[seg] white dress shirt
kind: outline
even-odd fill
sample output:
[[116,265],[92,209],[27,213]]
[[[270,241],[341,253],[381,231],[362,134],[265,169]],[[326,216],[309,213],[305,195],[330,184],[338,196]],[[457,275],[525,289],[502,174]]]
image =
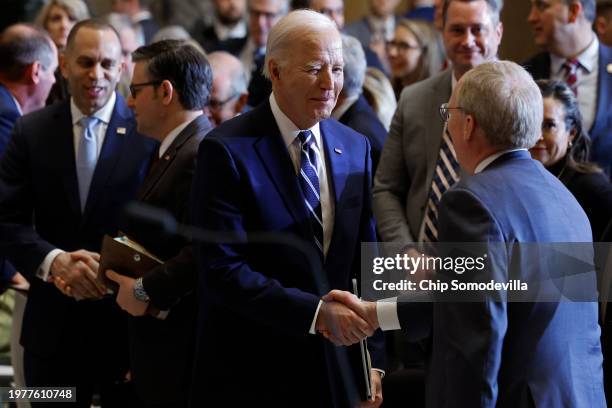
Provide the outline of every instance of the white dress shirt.
[[247,29],[246,22],[243,20],[238,21],[236,24],[230,26],[223,24],[216,18],[213,27],[218,40],[223,41],[229,39],[242,38],[247,36]]
[[[96,161],[99,156],[105,139],[106,133],[114,108],[116,100],[116,94],[113,92],[107,103],[100,109],[91,115],[99,119],[94,129],[94,134],[97,141]],[[76,161],[77,154],[83,129],[79,122],[83,117],[87,116],[82,113],[75,104],[71,97],[70,106],[73,129],[73,141],[75,160]],[[50,267],[56,256],[66,251],[57,248],[52,250],[46,255],[37,272],[37,276],[46,282],[50,272]]]
[[[577,80],[576,84],[578,105],[583,118],[583,127],[586,131],[590,130],[595,120],[597,105],[597,97],[599,68],[599,42],[596,35],[593,33],[593,39],[588,47],[580,54],[576,58],[580,64],[580,66],[577,71]],[[551,68],[550,77],[553,79],[564,80],[566,75],[566,70],[562,67],[567,59],[551,54]]]
[[189,119],[179,125],[171,131],[168,134],[163,140],[160,145],[159,150],[159,158],[162,158],[165,153],[170,146],[178,136],[194,119]]

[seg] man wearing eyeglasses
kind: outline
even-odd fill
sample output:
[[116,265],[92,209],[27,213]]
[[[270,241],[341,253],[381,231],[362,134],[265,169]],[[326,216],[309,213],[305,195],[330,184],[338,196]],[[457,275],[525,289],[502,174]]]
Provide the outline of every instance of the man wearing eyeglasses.
[[528,20],[534,30],[535,43],[546,51],[535,56],[524,64],[535,79],[544,79],[551,78],[563,80],[573,89],[576,94],[585,129],[589,131],[592,141],[591,159],[599,165],[610,178],[612,175],[612,48],[600,43],[592,27],[595,16],[595,0],[532,0],[532,5]]
[[[127,370],[126,318],[96,279],[102,238],[105,233],[116,235],[120,212],[125,203],[133,198],[139,188],[155,144],[136,132],[133,115],[115,89],[121,73],[121,45],[116,33],[109,25],[86,19],[72,28],[60,66],[68,82],[71,99],[19,118],[0,166],[0,245],[12,264],[27,277],[31,285],[23,321],[21,342],[24,347],[24,367],[27,386],[76,386],[77,406],[90,407],[94,388],[101,390],[103,405],[121,406],[124,398],[117,394],[117,384],[121,384]],[[50,281],[57,279],[65,283],[60,292]]]
[[208,60],[211,66],[213,75],[212,91],[210,100],[206,109],[210,120],[217,126],[226,121],[242,113],[246,106],[248,97],[247,82],[247,77],[243,67],[240,61],[228,52],[219,51],[208,54]]
[[[172,40],[165,40],[137,49],[133,55],[135,66],[128,105],[134,111],[139,131],[148,135],[161,143],[137,198],[144,203],[168,210],[180,222],[189,223],[189,203],[192,180],[196,165],[196,156],[199,144],[212,127],[201,107],[206,105],[210,96],[212,77],[211,67],[201,53],[188,43]],[[190,243],[179,238],[165,239],[128,228],[126,233],[162,260],[164,264],[149,270],[142,278],[134,279],[109,270],[106,275],[119,284],[117,303],[130,314],[129,325],[131,370],[137,393],[146,406],[187,407],[187,402],[193,353],[195,317],[197,308],[195,296],[196,270]]]

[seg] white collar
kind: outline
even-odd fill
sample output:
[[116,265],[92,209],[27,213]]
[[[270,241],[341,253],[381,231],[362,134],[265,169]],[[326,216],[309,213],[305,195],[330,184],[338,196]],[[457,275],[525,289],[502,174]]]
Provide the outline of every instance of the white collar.
[[232,38],[241,38],[246,37],[247,33],[247,29],[245,21],[241,20],[232,25],[226,25],[221,23],[217,17],[213,24],[214,30],[217,37],[221,41]]
[[150,11],[146,10],[141,10],[132,16],[131,20],[135,23],[138,23],[142,21],[147,20],[152,18],[152,15]]
[[483,171],[493,162],[498,158],[507,153],[523,150],[526,151],[528,150],[524,148],[516,148],[514,149],[509,149],[500,151],[486,158],[477,165],[474,171],[474,174],[477,174]]
[[167,150],[174,141],[185,128],[192,122],[197,119],[190,119],[180,124],[168,133],[161,143],[159,150],[159,159],[165,154]]
[[299,129],[282,111],[276,101],[273,92],[269,99],[272,113],[281,133],[284,143],[288,147],[293,144],[299,133],[303,130],[310,130],[313,134],[315,138],[315,142],[320,151],[322,150],[320,135],[320,130],[318,121],[315,125],[308,129]]
[[[111,96],[105,105],[97,111],[88,116],[94,116],[102,122],[108,125],[110,121],[114,108],[116,100],[116,94],[114,91]],[[72,120],[72,124],[78,124],[81,119],[87,115],[83,114],[74,102],[74,98],[71,97],[70,101],[70,105]]]
[[[596,65],[598,60],[599,52],[599,42],[597,36],[593,33],[593,39],[587,48],[583,52],[576,56],[576,58],[582,67],[589,73],[593,71],[593,69],[597,69]],[[561,71],[563,63],[568,59],[554,55],[551,52],[551,74],[555,75]]]

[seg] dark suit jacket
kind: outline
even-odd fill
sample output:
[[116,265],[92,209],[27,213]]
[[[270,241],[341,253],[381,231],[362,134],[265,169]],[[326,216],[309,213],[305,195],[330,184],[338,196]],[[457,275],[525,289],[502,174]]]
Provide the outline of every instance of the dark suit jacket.
[[[479,302],[450,303],[438,302],[433,305],[433,346],[428,385],[428,405],[432,407],[486,407],[575,406],[604,407],[600,330],[597,320],[597,302],[504,302],[485,298]],[[439,237],[441,242],[516,243],[591,242],[591,232],[587,217],[565,186],[524,150],[502,155],[481,173],[464,178],[443,195],[439,209]],[[497,247],[489,256],[491,264],[499,265],[506,278],[534,282],[528,275],[532,270],[533,257],[521,257],[526,253],[515,248],[511,253]],[[402,326],[411,327],[410,304],[399,304],[398,313]],[[595,273],[583,275],[591,287],[596,288]],[[549,265],[537,270],[538,278],[545,278]],[[464,278],[471,281],[477,274],[466,274]]]
[[[37,269],[47,254],[56,247],[70,252],[81,248],[99,252],[103,234],[116,234],[120,210],[127,201],[134,198],[144,176],[155,143],[137,133],[132,113],[118,94],[117,99],[91,184],[88,198],[83,214],[80,207],[73,140],[73,130],[69,101],[53,105],[20,118],[16,123],[11,141],[0,164],[0,250],[32,284],[24,316],[21,342],[27,351],[42,356],[66,355],[67,364],[87,357],[92,367],[99,371],[115,362],[123,350],[127,351],[126,331],[121,329],[126,320],[112,298],[78,302],[61,294],[54,286],[36,277]],[[118,362],[112,370],[123,370]],[[99,345],[106,343],[105,349]]]
[[[610,179],[612,176],[612,72],[609,71],[609,67],[612,62],[612,47],[610,47],[600,44],[599,53],[599,57],[597,99],[597,104],[595,120],[589,132],[592,142],[591,160],[599,164]],[[550,76],[550,65],[551,63],[550,54],[546,53],[542,53],[537,55],[523,64],[535,79],[548,79]]]
[[387,134],[386,130],[373,110],[361,94],[358,100],[340,117],[339,121],[367,138],[371,147],[372,169],[372,173],[375,174],[377,168],[381,153]]
[[[268,407],[307,406],[314,407],[347,406],[357,392],[342,383],[337,361],[345,361],[345,377],[349,387],[360,374],[351,364],[353,355],[344,347],[336,348],[321,337],[308,334],[321,295],[331,288],[350,289],[350,279],[360,274],[360,242],[376,240],[370,205],[370,162],[369,145],[364,137],[333,120],[324,120],[320,125],[335,206],[333,237],[322,273],[315,276],[304,253],[289,245],[251,243],[247,245],[196,245],[199,274],[199,320],[193,403],[198,406],[213,399],[222,406],[242,406],[260,396]],[[303,197],[295,171],[268,102],[218,127],[201,143],[194,187],[194,224],[210,230],[235,233],[250,240],[251,231],[264,231],[292,234],[302,239],[311,249],[315,249]],[[373,350],[373,366],[382,366],[380,350]],[[203,385],[215,392],[201,393]],[[320,263],[317,255],[309,260]]]
[[[163,265],[148,272],[143,279],[143,285],[153,305],[162,310],[170,310],[165,321],[149,316],[130,318],[129,324],[131,368],[139,397],[148,403],[161,404],[188,400],[187,389],[190,382],[193,353],[195,320],[197,307],[195,298],[196,270],[190,244],[179,238],[169,240],[145,236],[137,231],[127,232],[153,253],[166,261]],[[161,159],[154,164],[144,182],[139,194],[139,201],[170,211],[180,223],[189,223],[189,200],[192,181],[196,166],[196,157],[199,144],[212,127],[207,118],[203,115],[190,123],[171,144]]]
[[150,44],[153,38],[159,29],[157,22],[152,18],[139,21],[138,23],[142,28],[145,41],[145,44]]
[[239,55],[247,41],[247,37],[237,38],[229,38],[225,40],[219,40],[213,26],[211,25],[206,25],[202,20],[198,20],[192,29],[191,32],[192,37],[202,46],[207,53],[218,51],[226,51],[239,58]]
[[265,56],[263,55],[254,61],[254,67],[248,87],[248,105],[254,107],[267,100],[272,91],[272,85],[269,79],[268,79],[263,75],[262,71]]
[[[21,116],[11,94],[5,86],[0,85],[0,159],[1,159],[9,141],[12,130],[17,119]],[[14,275],[15,271],[11,264],[7,262],[0,256],[0,293],[2,293]]]

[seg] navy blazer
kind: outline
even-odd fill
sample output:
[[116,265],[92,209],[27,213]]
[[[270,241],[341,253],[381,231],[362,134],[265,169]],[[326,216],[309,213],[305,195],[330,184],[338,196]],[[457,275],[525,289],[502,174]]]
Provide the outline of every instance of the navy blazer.
[[[0,159],[1,159],[9,141],[12,130],[16,121],[21,115],[12,96],[6,87],[0,84]],[[15,271],[11,264],[5,261],[0,256],[0,294],[3,290],[7,286],[14,275]]]
[[[136,132],[135,122],[122,97],[118,95],[93,177],[87,202],[83,214],[80,206],[76,171],[70,101],[55,104],[20,118],[15,125],[12,138],[0,165],[0,250],[31,283],[30,293],[24,317],[21,343],[42,355],[53,353],[67,341],[65,336],[83,329],[84,310],[95,309],[99,316],[92,311],[91,320],[101,319],[95,323],[101,328],[112,323],[111,312],[112,299],[95,302],[78,302],[61,294],[54,286],[36,277],[37,269],[47,254],[55,248],[71,251],[83,249],[99,252],[104,234],[116,234],[121,209],[127,201],[134,198],[145,174],[155,143]],[[74,336],[71,340],[78,341],[79,336]]]
[[[200,308],[193,402],[195,406],[219,397],[219,406],[241,406],[261,396],[267,406],[348,406],[355,396],[354,381],[361,375],[353,357],[355,348],[335,347],[320,336],[308,334],[320,297],[331,288],[350,290],[351,278],[360,276],[360,244],[376,240],[370,202],[370,161],[369,144],[364,137],[333,120],[323,120],[320,125],[335,206],[334,231],[322,275],[314,276],[303,253],[294,248],[278,244],[220,245],[196,245],[199,274],[199,295]],[[248,239],[252,231],[264,231],[293,234],[315,250],[305,204],[294,168],[268,102],[217,127],[200,145],[194,190],[194,224],[209,230],[233,232]],[[372,344],[373,365],[382,367],[380,335]],[[351,368],[345,371],[345,385],[338,371],[339,361],[348,361]]]
[[[612,178],[612,68],[612,47],[600,44],[599,51],[598,83],[597,92],[597,103],[595,120],[589,132],[592,142],[591,160],[599,165],[610,178]],[[542,53],[537,55],[523,64],[527,70],[531,73],[535,80],[542,79],[548,79],[550,76],[550,69],[551,59],[549,53]]]
[[362,94],[357,100],[339,119],[340,122],[367,137],[371,147],[372,169],[372,174],[375,174],[385,140],[387,136],[387,132],[383,125],[374,111],[369,105]]
[[[433,346],[428,385],[428,407],[539,407],[548,406],[605,407],[597,302],[497,302],[487,298],[480,302],[449,303],[441,302],[433,304]],[[550,242],[591,242],[591,230],[585,213],[565,186],[524,150],[502,155],[481,173],[464,178],[443,195],[439,209],[439,242],[519,243]],[[498,265],[515,265],[519,275],[511,278],[534,282],[525,276],[532,260],[504,251],[498,259],[492,251],[491,261]],[[403,327],[411,324],[410,304],[400,304],[398,314]],[[585,275],[591,287],[596,288],[596,279],[594,275]]]

